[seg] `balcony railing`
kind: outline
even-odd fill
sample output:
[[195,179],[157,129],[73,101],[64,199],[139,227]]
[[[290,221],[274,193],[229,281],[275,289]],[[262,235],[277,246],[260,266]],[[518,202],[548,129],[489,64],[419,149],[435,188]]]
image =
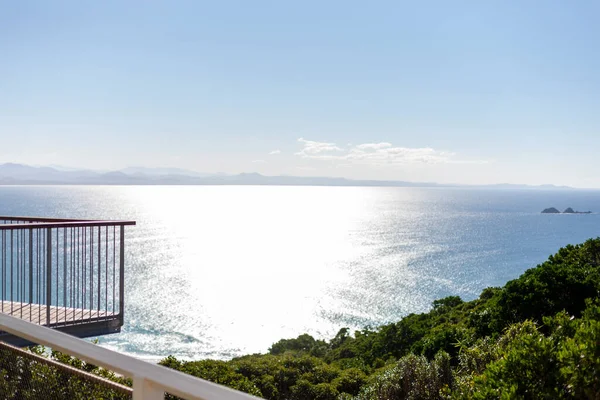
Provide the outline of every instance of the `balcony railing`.
[[[104,221],[0,216],[0,312],[33,323],[58,329],[80,337],[86,337],[119,332],[124,320],[125,228],[129,225],[135,225],[135,221]],[[27,344],[19,337],[9,338],[0,336],[1,340],[20,345]]]
[[[142,361],[101,347],[58,331],[41,326],[4,314],[0,314],[0,329],[28,342],[40,344],[129,378],[134,382],[132,389],[101,379],[97,376],[37,357],[10,346],[0,345],[0,372],[0,394],[3,398],[56,400],[61,399],[73,399],[73,394],[65,393],[64,388],[79,385],[78,398],[112,399],[131,398],[135,400],[163,400],[167,394],[190,400],[258,400],[256,397],[237,391],[160,366]],[[34,380],[23,363],[22,359],[33,360],[33,363],[47,364],[49,368],[38,370]],[[16,360],[6,368],[1,365],[6,359]],[[62,385],[52,385],[53,380],[57,375]],[[6,390],[2,384],[5,383],[17,382]],[[86,396],[84,390],[93,391],[93,395]]]

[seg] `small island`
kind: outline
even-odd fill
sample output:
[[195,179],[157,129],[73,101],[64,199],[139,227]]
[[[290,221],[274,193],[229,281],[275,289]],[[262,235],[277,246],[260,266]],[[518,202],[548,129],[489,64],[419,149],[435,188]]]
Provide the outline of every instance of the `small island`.
[[576,211],[569,207],[564,211],[563,212],[563,213],[570,214],[591,214],[591,211]]
[[[593,212],[589,211],[576,211],[572,209],[574,208],[569,207],[562,212],[564,214],[590,214]],[[547,208],[542,211],[542,213],[555,214],[560,214],[561,212],[557,209],[553,207],[549,208]]]
[[547,208],[542,211],[542,213],[549,213],[554,214],[559,213],[561,212],[557,209],[553,207],[549,208]]

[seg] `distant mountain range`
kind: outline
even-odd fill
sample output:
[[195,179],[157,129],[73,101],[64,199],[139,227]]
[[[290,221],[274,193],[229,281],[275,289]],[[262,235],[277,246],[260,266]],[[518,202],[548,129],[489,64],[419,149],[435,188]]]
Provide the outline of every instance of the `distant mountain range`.
[[[324,177],[267,176],[256,173],[243,173],[235,175],[219,174],[204,174],[188,170],[176,168],[161,168],[131,167],[116,171],[105,172],[79,169],[59,166],[32,166],[12,163],[0,164],[0,185],[273,185],[322,186],[375,186],[398,187],[464,187],[468,185],[438,184],[439,183],[374,180],[353,180],[344,178]],[[475,187],[495,188],[542,189],[573,189],[566,186],[544,185],[537,186],[513,184],[497,184],[493,185],[480,185]]]

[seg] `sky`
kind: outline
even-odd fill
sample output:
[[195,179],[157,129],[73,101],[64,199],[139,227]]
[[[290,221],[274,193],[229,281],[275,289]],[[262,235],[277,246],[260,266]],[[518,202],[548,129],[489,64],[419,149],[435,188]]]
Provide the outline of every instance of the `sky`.
[[329,176],[352,178],[476,184],[494,183],[563,184],[579,187],[600,187],[600,24],[600,3],[596,1],[533,0],[413,1],[199,1],[67,1],[0,1],[0,161],[109,170],[133,166],[184,168],[206,173],[256,172],[268,175]]

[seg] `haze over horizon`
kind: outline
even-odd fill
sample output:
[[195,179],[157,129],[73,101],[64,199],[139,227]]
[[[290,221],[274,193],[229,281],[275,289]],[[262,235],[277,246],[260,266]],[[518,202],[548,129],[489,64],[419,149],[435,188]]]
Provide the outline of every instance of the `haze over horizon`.
[[600,4],[590,1],[567,3],[558,1],[420,2],[304,2],[296,4],[268,2],[120,2],[84,3],[68,0],[52,3],[33,0],[0,5],[0,164],[10,162],[32,165],[62,165],[95,170],[119,170],[133,166],[181,168],[206,173],[255,172],[266,175],[338,177],[359,180],[384,180],[470,184],[549,184],[600,188],[600,160],[595,154],[600,145],[600,76],[600,58],[595,45],[600,31],[595,22]]

